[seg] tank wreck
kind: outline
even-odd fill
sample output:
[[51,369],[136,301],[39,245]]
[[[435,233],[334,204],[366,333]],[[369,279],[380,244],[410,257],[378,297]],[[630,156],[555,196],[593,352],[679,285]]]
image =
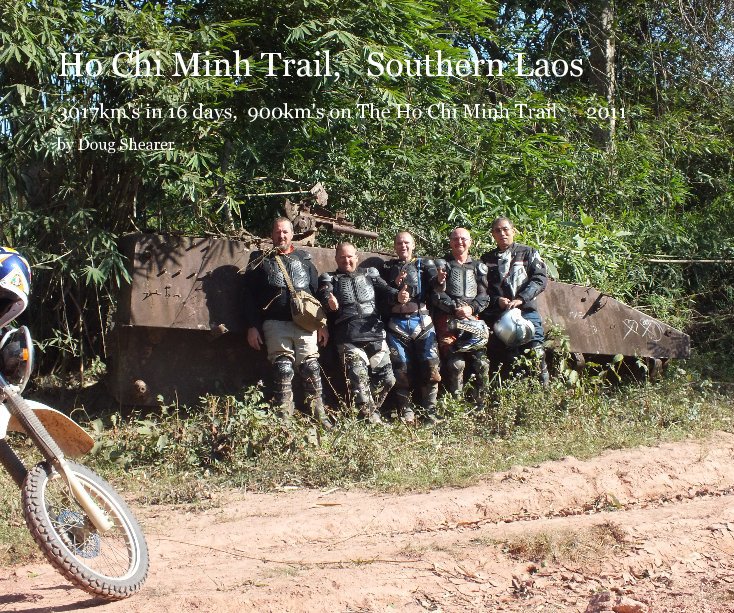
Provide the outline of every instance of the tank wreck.
[[[127,257],[131,282],[120,293],[110,352],[110,389],[121,404],[154,406],[159,396],[168,401],[191,403],[207,393],[229,394],[268,378],[268,366],[264,352],[256,352],[247,345],[243,320],[243,275],[251,251],[268,246],[268,241],[257,239],[238,240],[208,237],[191,237],[140,233],[126,236],[121,241],[121,252]],[[689,357],[690,336],[590,287],[549,280],[547,289],[539,298],[539,309],[544,319],[564,329],[577,366],[622,354],[642,362],[651,376],[657,374],[669,359]],[[311,236],[319,224],[367,237],[376,235],[354,228],[342,218],[333,218],[289,205],[301,231]],[[319,273],[334,269],[334,250],[303,245],[311,253]],[[326,373],[338,373],[337,361],[326,348],[322,359]],[[370,266],[386,258],[385,254],[360,252],[362,265]]]

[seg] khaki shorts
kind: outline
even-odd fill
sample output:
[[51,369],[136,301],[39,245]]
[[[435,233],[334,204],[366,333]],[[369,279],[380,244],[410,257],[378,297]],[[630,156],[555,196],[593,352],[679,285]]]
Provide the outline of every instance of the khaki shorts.
[[268,358],[271,363],[281,356],[287,356],[293,361],[296,368],[307,359],[313,357],[318,358],[317,332],[308,332],[290,321],[266,320],[263,325],[264,338],[267,350]]

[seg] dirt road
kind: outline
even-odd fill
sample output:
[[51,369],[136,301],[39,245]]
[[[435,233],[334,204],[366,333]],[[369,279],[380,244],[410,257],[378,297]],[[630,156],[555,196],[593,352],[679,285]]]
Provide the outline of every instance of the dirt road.
[[[398,496],[339,490],[325,491],[295,490],[263,495],[237,491],[224,494],[213,509],[196,513],[169,507],[137,508],[151,548],[151,572],[143,592],[126,601],[101,605],[104,612],[245,611],[329,611],[358,612],[405,611],[656,611],[734,611],[734,434],[718,433],[711,440],[611,452],[586,462],[571,458],[495,474],[477,486]],[[76,611],[99,603],[71,586],[46,563],[0,570],[0,611]]]

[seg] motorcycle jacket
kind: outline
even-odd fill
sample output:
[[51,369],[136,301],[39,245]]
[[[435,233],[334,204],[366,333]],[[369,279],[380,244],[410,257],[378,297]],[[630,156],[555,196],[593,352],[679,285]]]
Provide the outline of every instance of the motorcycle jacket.
[[304,290],[315,296],[318,274],[309,253],[294,248],[291,252],[282,254],[274,250],[268,253],[256,251],[251,254],[244,277],[244,304],[246,327],[260,327],[264,320],[277,320],[286,321],[291,320],[290,293],[283,273],[276,259],[276,255],[280,258],[290,277],[293,287],[297,290]]
[[[384,328],[380,315],[380,304],[391,305],[396,303],[397,290],[388,286],[375,268],[358,268],[354,272],[344,273],[337,271],[320,276],[317,296],[326,310],[332,326],[332,332],[336,344],[374,341],[384,338]],[[334,295],[340,305],[336,312],[329,311],[328,301],[330,294]]]
[[461,265],[453,256],[449,254],[446,258],[446,280],[443,288],[437,288],[432,295],[432,303],[435,308],[447,313],[452,314],[455,308],[466,305],[470,306],[474,315],[481,313],[488,306],[487,283],[487,268],[481,261],[470,259]]
[[503,252],[495,249],[483,255],[482,260],[487,267],[489,302],[489,306],[486,314],[490,320],[496,319],[503,313],[499,306],[499,298],[503,297],[511,300],[517,298],[522,300],[523,304],[519,307],[521,311],[537,310],[536,298],[545,288],[547,284],[547,271],[546,266],[536,249],[522,244],[514,243]]
[[[403,285],[407,286],[410,297],[410,302],[416,302],[420,308],[426,305],[431,288],[435,283],[437,271],[433,259],[417,257],[407,262],[398,259],[394,259],[384,262],[380,274],[390,287],[396,288],[398,291],[402,289]],[[397,280],[403,271],[407,274],[402,282],[398,287]]]

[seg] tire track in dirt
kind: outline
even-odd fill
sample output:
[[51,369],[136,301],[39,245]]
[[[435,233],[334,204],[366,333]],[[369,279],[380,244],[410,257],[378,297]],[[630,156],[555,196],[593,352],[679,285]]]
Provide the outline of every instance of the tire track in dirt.
[[[652,611],[734,611],[734,434],[718,433],[705,442],[689,441],[650,448],[611,451],[585,461],[570,457],[532,467],[515,467],[471,487],[401,495],[339,490],[298,490],[264,494],[230,491],[221,495],[215,508],[196,513],[173,507],[139,508],[151,549],[151,574],[143,592],[127,601],[104,605],[105,611],[160,612],[175,610],[220,611],[479,611],[585,611],[600,592],[631,597]],[[70,611],[95,605],[95,601],[70,586],[46,564],[0,570],[0,611]],[[531,560],[534,546],[554,547],[560,550],[544,562]],[[563,543],[576,544],[563,555]]]

